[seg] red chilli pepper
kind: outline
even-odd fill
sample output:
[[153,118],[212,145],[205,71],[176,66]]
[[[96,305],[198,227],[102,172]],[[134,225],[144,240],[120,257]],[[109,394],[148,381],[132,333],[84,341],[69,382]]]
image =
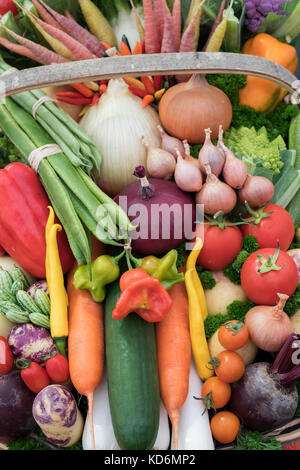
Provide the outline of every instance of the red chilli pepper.
[[141,79],[141,80],[143,83],[147,92],[147,94],[151,95],[154,94],[156,90],[155,91],[154,85],[150,77],[146,76],[142,76]]
[[163,76],[154,76],[153,81],[154,87],[156,91],[160,90],[162,86],[163,80]]
[[95,106],[99,101],[100,97],[100,94],[99,93],[95,93],[92,99],[91,106]]
[[65,102],[70,104],[79,105],[84,105],[91,104],[91,101],[93,101],[89,98],[79,97],[81,98],[74,98],[62,97],[58,97],[58,101]]
[[172,300],[165,288],[160,283],[157,279],[145,273],[141,276],[139,272],[140,270],[135,270],[135,269],[123,274],[120,280],[120,285],[123,290],[121,295],[116,304],[116,306],[112,313],[112,318],[118,320],[126,317],[129,313],[134,312],[141,316],[146,322],[159,322],[169,311],[172,305]]
[[93,96],[93,91],[84,84],[82,83],[75,83],[69,85],[76,90],[82,95],[85,97],[90,98]]
[[137,41],[135,46],[132,52],[132,55],[136,55],[144,53],[143,52],[143,48],[142,43]]
[[56,97],[62,97],[79,98],[85,98],[84,96],[77,92],[69,91],[64,91],[66,92],[62,92],[56,93]]
[[21,369],[21,377],[24,382],[29,389],[34,393],[38,394],[44,388],[51,384],[51,381],[45,369],[40,365],[34,362],[29,361],[24,359],[17,359],[16,364],[17,368]]
[[141,97],[142,98],[143,98],[148,95],[147,91],[145,91],[140,88],[133,86],[129,86],[128,88],[131,92],[137,96]]
[[13,364],[13,355],[6,339],[2,336],[0,336],[0,375],[3,375],[8,373],[12,370]]
[[50,355],[42,358],[45,360],[45,365],[47,373],[50,378],[54,383],[61,384],[67,382],[70,376],[68,360],[61,354],[55,351],[53,355]]

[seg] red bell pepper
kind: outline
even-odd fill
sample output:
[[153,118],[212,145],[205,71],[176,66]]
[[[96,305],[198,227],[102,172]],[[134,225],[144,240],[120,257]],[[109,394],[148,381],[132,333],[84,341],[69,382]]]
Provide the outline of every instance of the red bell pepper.
[[[122,275],[125,277],[124,281],[121,276],[120,283],[122,293],[116,304],[116,306],[112,313],[112,318],[118,320],[126,317],[129,313],[134,312],[141,316],[145,320],[149,322],[159,322],[169,311],[172,305],[172,300],[165,288],[160,283],[158,279],[145,273],[141,277],[139,274],[140,269],[135,269]],[[129,283],[128,274],[130,277],[132,273],[132,282]],[[134,275],[136,271],[138,275]]]
[[[0,244],[9,255],[27,272],[38,278],[46,278],[45,263],[46,252],[45,229],[49,213],[48,207],[50,204],[49,200],[35,171],[23,163],[16,162],[8,165],[3,169],[0,170]],[[74,259],[65,232],[62,231],[58,233],[58,244],[61,261],[64,273],[68,272],[73,265]]]

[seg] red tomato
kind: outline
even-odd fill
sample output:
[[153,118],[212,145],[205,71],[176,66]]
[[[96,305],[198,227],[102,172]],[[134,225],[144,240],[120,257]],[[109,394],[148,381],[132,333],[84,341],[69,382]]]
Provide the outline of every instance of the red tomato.
[[[298,269],[293,259],[286,252],[279,250],[277,260],[275,255],[277,251],[275,248],[264,248],[253,253],[248,257],[243,266],[241,272],[241,285],[247,297],[255,303],[259,305],[276,305],[278,301],[277,293],[281,293],[290,296],[295,292],[298,284]],[[273,257],[273,266],[281,267],[281,270],[272,269],[267,272],[259,272],[263,267],[262,262],[268,262],[269,257]]]
[[38,393],[47,386],[51,384],[51,381],[45,369],[40,365],[34,362],[30,362],[29,366],[21,370],[21,377],[28,388],[34,393]]
[[242,246],[242,235],[240,229],[235,226],[228,226],[222,229],[218,226],[214,226],[199,224],[196,229],[196,235],[201,232],[201,238],[203,237],[204,242],[203,247],[197,260],[197,264],[202,267],[209,270],[222,270],[233,261],[241,250]]
[[6,374],[10,372],[13,366],[13,355],[7,341],[4,337],[0,336],[0,375],[2,375]]
[[240,429],[240,422],[237,416],[231,412],[227,411],[221,411],[214,415],[210,423],[211,431],[214,438],[220,443],[227,444],[234,441],[238,434]]
[[12,12],[14,16],[18,15],[18,10],[16,5],[13,0],[0,0],[0,15],[3,15],[10,11]]
[[67,382],[70,376],[69,369],[69,365],[67,360],[63,355],[58,353],[47,360],[45,364],[48,375],[53,382],[59,384]]
[[[241,231],[244,237],[247,235],[253,235],[256,239],[261,249],[262,248],[276,248],[279,241],[280,250],[286,251],[290,246],[294,237],[295,229],[293,220],[289,213],[283,207],[273,204],[269,204],[263,209],[258,209],[257,214],[261,211],[262,214],[274,212],[267,217],[261,218],[258,224],[254,223],[246,224],[241,226]],[[250,213],[248,217],[252,217]]]

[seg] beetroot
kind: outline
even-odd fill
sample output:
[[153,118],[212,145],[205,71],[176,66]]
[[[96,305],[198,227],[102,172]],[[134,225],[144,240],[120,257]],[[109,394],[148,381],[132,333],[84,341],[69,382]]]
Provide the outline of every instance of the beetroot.
[[143,167],[136,167],[141,171],[134,174],[142,180],[129,185],[117,196],[116,201],[127,213],[129,218],[134,225],[140,225],[135,231],[130,233],[133,251],[143,255],[154,255],[166,252],[177,247],[187,239],[191,239],[196,217],[196,208],[193,196],[180,190],[177,186],[175,182],[158,179],[146,179]]

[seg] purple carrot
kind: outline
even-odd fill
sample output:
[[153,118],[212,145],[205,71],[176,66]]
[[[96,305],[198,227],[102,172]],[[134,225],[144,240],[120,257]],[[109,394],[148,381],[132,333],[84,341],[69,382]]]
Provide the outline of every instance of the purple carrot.
[[[88,31],[77,23],[74,19],[60,14],[51,8],[42,0],[34,0],[35,3],[41,4],[43,9],[48,11],[48,14],[53,16],[55,22],[61,27],[59,28],[63,30],[88,49],[93,54],[98,57],[102,57],[106,49],[102,42],[98,40],[95,36]],[[49,25],[51,23],[44,18]]]
[[219,24],[220,24],[223,18],[223,14],[226,4],[226,0],[222,0],[218,14],[216,19],[210,32],[209,36],[205,45],[202,50],[204,52],[205,52],[210,41],[210,40]]
[[[181,40],[180,47],[180,52],[194,52],[196,51],[195,40],[195,29],[198,18],[200,8],[202,8],[202,5],[200,5],[199,8],[194,15],[191,22],[190,23],[184,33]],[[181,83],[187,81],[190,77],[190,75],[178,75],[177,77],[176,75],[176,80]]]
[[181,0],[175,0],[173,7],[172,15],[173,19],[173,26],[175,45],[176,51],[179,51],[181,39],[181,20],[182,22],[181,13]]
[[53,37],[61,42],[64,46],[68,48],[76,60],[86,60],[95,58],[97,57],[93,54],[84,46],[72,37],[60,29],[48,24],[35,16],[31,15],[40,26],[49,34]]
[[146,54],[160,53],[160,47],[159,43],[157,30],[152,8],[152,0],[143,0],[144,17],[145,33],[145,50]]
[[164,31],[161,49],[162,54],[163,53],[169,53],[178,52],[178,49],[176,49],[173,26],[173,19],[165,0],[163,0],[164,4],[163,6],[164,8]]
[[11,51],[23,56],[27,57],[39,63],[39,59],[27,48],[21,45],[14,43],[10,41],[4,37],[0,37],[0,44],[4,47]]
[[29,49],[34,55],[36,57],[37,61],[45,65],[49,65],[53,63],[60,63],[69,62],[69,60],[59,55],[43,46],[40,45],[17,34],[8,28],[3,24],[0,26],[14,39],[20,44],[25,47]]
[[32,0],[32,2],[37,11],[42,19],[49,24],[59,29],[62,29],[58,22],[54,19],[42,5],[36,0]]
[[158,36],[160,45],[162,44],[163,37],[164,31],[164,17],[165,19],[163,0],[154,0],[154,13]]

